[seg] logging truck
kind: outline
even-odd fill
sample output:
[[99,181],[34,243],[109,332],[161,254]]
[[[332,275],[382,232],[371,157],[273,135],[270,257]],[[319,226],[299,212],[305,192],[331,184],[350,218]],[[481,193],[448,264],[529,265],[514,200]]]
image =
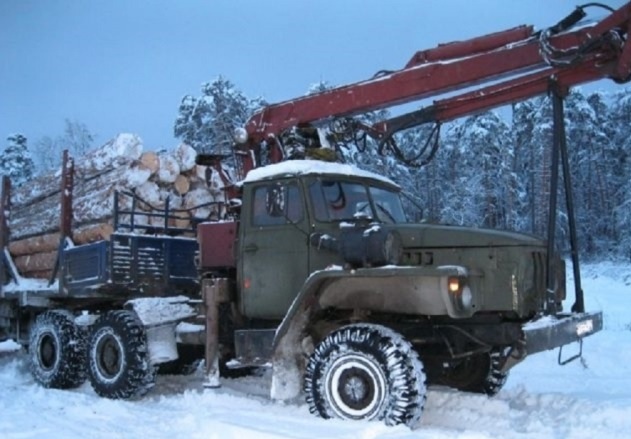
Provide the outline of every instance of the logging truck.
[[[222,373],[250,367],[272,367],[271,399],[281,400],[305,399],[311,412],[324,418],[377,419],[392,424],[416,425],[421,416],[428,385],[437,384],[492,396],[502,389],[510,369],[534,353],[578,343],[578,354],[558,358],[561,364],[580,357],[584,338],[602,329],[602,313],[585,311],[576,241],[570,171],[564,130],[563,99],[570,86],[607,77],[622,83],[631,78],[631,48],[627,44],[631,3],[621,7],[596,24],[574,28],[593,4],[578,9],[551,28],[537,32],[525,26],[416,53],[404,68],[364,81],[262,108],[235,135],[235,159],[241,178],[230,179],[218,156],[199,154],[197,163],[222,178],[225,199],[217,207],[218,217],[181,229],[170,226],[178,211],[166,208],[150,214],[164,218],[163,227],[137,227],[135,201],[128,210],[114,212],[114,233],[105,240],[77,246],[70,241],[71,177],[65,178],[58,263],[50,280],[40,287],[22,278],[5,249],[1,262],[0,337],[12,337],[27,346],[34,379],[46,387],[73,388],[88,378],[97,394],[113,398],[137,397],[151,388],[157,370],[204,359],[207,388],[219,387]],[[390,150],[397,158],[410,162],[395,145],[394,132],[424,123],[438,123],[544,93],[551,94],[554,111],[554,138],[552,144],[548,236],[541,238],[514,232],[412,222],[404,211],[400,186],[385,176],[329,160],[337,156],[332,139],[355,138],[358,129],[377,139],[380,153]],[[557,192],[565,193],[574,283],[574,304],[566,312],[565,263],[556,250]],[[353,115],[437,95],[453,93],[417,111],[369,126]],[[10,213],[9,190],[3,190],[0,243],[4,249],[11,238],[4,215]],[[413,164],[421,165],[434,154],[430,149],[426,157]]]

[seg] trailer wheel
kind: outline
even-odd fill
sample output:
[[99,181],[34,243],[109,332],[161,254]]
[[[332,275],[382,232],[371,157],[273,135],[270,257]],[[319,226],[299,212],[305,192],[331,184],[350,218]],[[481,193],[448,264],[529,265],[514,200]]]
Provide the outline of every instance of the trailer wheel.
[[489,396],[494,396],[500,391],[506,382],[508,377],[508,372],[502,372],[500,367],[501,363],[501,350],[492,350],[491,352],[470,356],[460,361],[456,364],[452,364],[443,372],[442,383],[460,390],[468,392],[485,394]]
[[115,399],[126,399],[142,396],[154,385],[156,372],[154,367],[150,365],[145,332],[142,323],[134,312],[122,310],[108,312],[99,318],[93,326],[88,348],[88,375],[94,391],[100,396]]
[[55,310],[44,312],[37,317],[31,331],[29,343],[30,369],[35,380],[44,387],[62,389],[76,388],[86,380],[85,360],[86,352],[84,331],[74,323],[72,315],[64,311]]
[[322,341],[311,356],[306,370],[304,388],[310,412],[325,418],[339,418],[355,420],[382,420],[388,425],[403,424],[414,426],[420,418],[426,397],[425,376],[421,362],[411,345],[399,334],[385,327],[369,324],[357,324],[343,327],[333,332]]

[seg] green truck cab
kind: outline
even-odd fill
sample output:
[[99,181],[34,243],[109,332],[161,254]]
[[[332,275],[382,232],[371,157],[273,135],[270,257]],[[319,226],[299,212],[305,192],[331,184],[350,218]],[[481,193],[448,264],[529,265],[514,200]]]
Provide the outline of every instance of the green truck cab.
[[565,294],[565,271],[562,259],[554,261],[554,291],[548,291],[545,241],[522,233],[409,222],[404,212],[398,185],[384,177],[346,165],[310,160],[288,161],[252,170],[241,184],[239,221],[231,223],[205,223],[198,226],[202,291],[207,307],[217,312],[207,312],[206,355],[209,377],[215,375],[220,357],[233,356],[232,365],[273,365],[272,398],[288,400],[304,394],[312,412],[326,418],[383,419],[386,423],[414,425],[420,417],[428,384],[442,384],[462,390],[494,395],[502,388],[510,369],[531,354],[581,340],[602,328],[602,313],[560,313]]

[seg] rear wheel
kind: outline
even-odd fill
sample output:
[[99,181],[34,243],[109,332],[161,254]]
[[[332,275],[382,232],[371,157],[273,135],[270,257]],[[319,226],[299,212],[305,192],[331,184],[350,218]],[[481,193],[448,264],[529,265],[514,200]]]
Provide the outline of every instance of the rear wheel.
[[48,388],[66,389],[79,387],[86,379],[85,363],[86,350],[85,345],[85,336],[83,330],[75,324],[71,314],[65,311],[56,310],[44,312],[37,317],[31,332],[29,343],[30,369],[35,380],[41,385]]
[[307,402],[311,412],[325,418],[383,420],[387,425],[404,424],[412,426],[418,422],[424,405],[426,393],[425,380],[422,364],[410,344],[394,331],[378,325],[359,324],[346,326],[332,333],[320,343],[311,357],[305,375],[305,389]]
[[88,356],[88,372],[90,381],[95,392],[101,396],[114,399],[126,399],[141,396],[147,392],[155,383],[155,368],[149,364],[149,356],[144,328],[136,314],[130,311],[120,310],[108,312],[99,318],[93,327],[89,343]]
[[508,372],[501,372],[501,361],[502,359],[500,350],[492,350],[491,352],[473,355],[459,361],[450,363],[443,371],[442,379],[441,380],[443,384],[456,388],[463,391],[485,394],[491,396],[496,395],[502,388],[506,382],[508,377]]

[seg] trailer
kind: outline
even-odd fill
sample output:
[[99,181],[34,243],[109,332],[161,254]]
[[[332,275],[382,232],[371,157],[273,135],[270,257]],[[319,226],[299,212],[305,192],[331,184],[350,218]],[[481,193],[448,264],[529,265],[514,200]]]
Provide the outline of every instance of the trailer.
[[[3,178],[1,198],[0,228],[3,252],[0,262],[0,339],[13,338],[29,350],[30,368],[37,382],[45,387],[70,388],[80,385],[87,377],[99,395],[112,398],[128,398],[142,395],[153,385],[158,366],[178,359],[176,326],[186,320],[195,326],[199,303],[199,278],[195,263],[198,252],[194,223],[190,228],[173,227],[174,220],[187,214],[186,209],[156,209],[132,192],[115,193],[113,218],[114,232],[108,239],[76,246],[71,239],[73,165],[66,153],[62,179],[60,227],[61,234],[53,276],[49,279],[31,279],[23,277],[13,262],[7,247],[9,234],[7,217],[11,214],[9,178]],[[163,227],[148,226],[146,221],[139,221],[144,216],[159,217]]]

